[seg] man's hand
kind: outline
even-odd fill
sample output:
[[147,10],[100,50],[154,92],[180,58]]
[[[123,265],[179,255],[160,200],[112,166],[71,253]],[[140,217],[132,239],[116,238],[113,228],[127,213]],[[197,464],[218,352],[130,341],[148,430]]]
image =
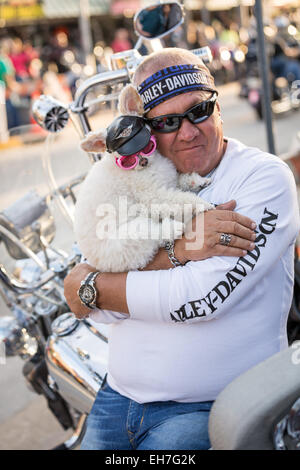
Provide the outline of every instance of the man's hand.
[[[236,201],[230,201],[216,207],[216,210],[208,211],[195,217],[192,221],[191,227],[186,233],[184,237],[176,241],[175,248],[176,257],[183,263],[190,261],[199,261],[214,256],[235,256],[239,257],[245,255],[246,251],[254,249],[254,241],[256,237],[254,230],[253,221],[249,218],[233,211],[236,205]],[[220,239],[221,233],[230,234],[232,237],[229,246],[220,245]]]
[[77,293],[81,282],[87,275],[89,273],[97,270],[88,264],[84,263],[80,263],[74,267],[64,280],[64,292],[67,303],[70,309],[75,315],[79,319],[87,317],[92,311],[92,310],[84,306],[81,302]]

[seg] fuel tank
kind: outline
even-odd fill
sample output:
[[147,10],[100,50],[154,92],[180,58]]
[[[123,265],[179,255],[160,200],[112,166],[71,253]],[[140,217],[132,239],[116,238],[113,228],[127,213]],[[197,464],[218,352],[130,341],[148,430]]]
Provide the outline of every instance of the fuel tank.
[[56,319],[52,324],[52,329],[53,333],[48,339],[46,347],[46,360],[50,376],[55,387],[68,404],[80,412],[85,413],[89,412],[106,373],[108,360],[108,338],[109,326],[101,324],[94,325],[87,319],[81,321],[77,320],[72,313],[65,313]]

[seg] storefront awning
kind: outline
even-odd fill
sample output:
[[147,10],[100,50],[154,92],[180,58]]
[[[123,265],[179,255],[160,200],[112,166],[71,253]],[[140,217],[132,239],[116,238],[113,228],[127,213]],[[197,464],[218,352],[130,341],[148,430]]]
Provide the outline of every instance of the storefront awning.
[[[15,24],[42,19],[71,18],[78,18],[80,15],[80,0],[0,0],[0,19],[2,23],[11,24]],[[110,0],[89,0],[89,11],[91,16],[95,16],[109,14]]]
[[235,7],[244,6],[251,6],[255,4],[255,0],[185,0],[184,4],[187,9],[193,10],[205,8],[211,11],[223,10],[227,10]]
[[42,2],[39,0],[0,0],[0,20],[3,22],[17,20],[21,21],[38,19],[44,16],[42,6]]
[[113,15],[123,15],[125,11],[130,11],[134,12],[138,11],[141,7],[141,0],[114,0],[111,2],[110,9],[110,13]]
[[[80,0],[43,0],[43,8],[44,14],[46,18],[64,18],[79,17],[80,13]],[[89,12],[91,16],[107,14],[109,11],[110,4],[110,0],[89,0]]]

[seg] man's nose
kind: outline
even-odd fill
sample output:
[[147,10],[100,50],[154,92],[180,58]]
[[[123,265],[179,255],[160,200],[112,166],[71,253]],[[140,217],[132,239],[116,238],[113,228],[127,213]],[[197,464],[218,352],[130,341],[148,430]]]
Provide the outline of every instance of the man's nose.
[[187,118],[183,118],[181,126],[178,132],[178,137],[182,140],[188,141],[192,141],[194,138],[198,136],[199,132],[199,130],[197,126],[189,121]]

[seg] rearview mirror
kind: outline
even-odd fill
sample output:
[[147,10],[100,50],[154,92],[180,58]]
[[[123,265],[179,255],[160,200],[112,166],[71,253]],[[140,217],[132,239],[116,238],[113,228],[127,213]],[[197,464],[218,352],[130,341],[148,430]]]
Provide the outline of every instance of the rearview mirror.
[[160,38],[175,30],[177,27],[183,23],[184,15],[183,7],[177,2],[168,2],[149,6],[137,12],[134,18],[134,25],[136,33],[140,36],[147,39]]

